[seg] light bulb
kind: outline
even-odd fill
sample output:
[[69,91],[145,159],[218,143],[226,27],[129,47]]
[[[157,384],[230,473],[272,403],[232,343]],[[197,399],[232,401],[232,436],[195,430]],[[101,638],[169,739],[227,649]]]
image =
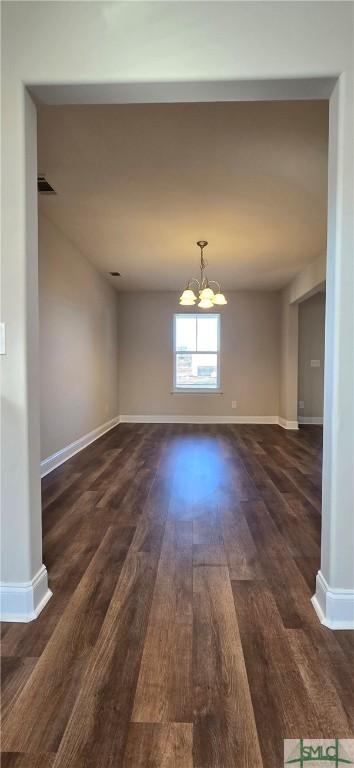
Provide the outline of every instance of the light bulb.
[[225,297],[222,293],[219,292],[215,294],[213,299],[213,303],[217,305],[226,305],[227,303],[227,301]]
[[179,301],[179,304],[183,306],[194,306],[196,299],[184,299],[182,296]]
[[205,287],[207,288],[203,288],[200,292],[199,295],[201,300],[211,299],[214,297],[214,293],[212,289],[209,287]]
[[203,309],[208,309],[212,307],[213,307],[213,301],[209,298],[202,298],[198,304],[198,308],[199,307]]

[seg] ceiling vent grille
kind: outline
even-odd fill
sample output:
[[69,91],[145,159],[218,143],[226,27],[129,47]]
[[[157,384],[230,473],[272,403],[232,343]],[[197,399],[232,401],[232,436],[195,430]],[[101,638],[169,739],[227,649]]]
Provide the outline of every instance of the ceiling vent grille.
[[39,175],[37,179],[37,185],[38,191],[40,194],[47,195],[56,195],[56,192],[46,179],[44,175]]

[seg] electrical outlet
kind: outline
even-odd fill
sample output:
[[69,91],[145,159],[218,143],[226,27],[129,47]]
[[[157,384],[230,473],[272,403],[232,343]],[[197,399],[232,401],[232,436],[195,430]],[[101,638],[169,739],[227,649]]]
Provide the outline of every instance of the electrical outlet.
[[320,367],[320,360],[318,360],[314,359],[310,361],[310,366],[313,367]]
[[304,401],[300,400],[298,404],[299,409],[304,409]]
[[236,409],[237,407],[237,401],[235,400],[234,399],[231,403],[231,405],[232,409]]

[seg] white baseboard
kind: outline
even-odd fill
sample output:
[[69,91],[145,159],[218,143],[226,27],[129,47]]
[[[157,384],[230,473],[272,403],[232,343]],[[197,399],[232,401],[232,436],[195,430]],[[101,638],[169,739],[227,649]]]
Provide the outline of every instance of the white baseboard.
[[85,448],[90,444],[117,425],[119,424],[120,420],[119,416],[118,416],[101,425],[87,434],[45,459],[41,462],[41,477],[43,477],[77,453]]
[[41,477],[43,477],[65,462],[74,455],[85,448],[108,431],[116,426],[120,423],[175,423],[198,424],[274,424],[279,425],[286,429],[298,429],[298,422],[294,421],[288,421],[277,416],[241,416],[187,415],[171,415],[167,414],[151,415],[144,414],[140,415],[129,414],[118,416],[105,423],[52,455],[41,461]]
[[285,419],[281,417],[279,417],[277,423],[283,428],[289,430],[298,430],[298,421],[290,421]]
[[274,416],[226,416],[196,415],[145,415],[120,415],[120,423],[166,423],[205,424],[278,424],[278,417]]
[[323,625],[333,630],[354,629],[354,589],[344,589],[342,590],[330,588],[321,571],[318,571],[316,579],[316,592],[311,601],[320,620]]
[[298,418],[299,424],[306,424],[323,425],[323,417],[313,417],[299,416]]
[[48,577],[46,568],[43,564],[39,571],[31,581],[27,582],[8,583],[2,582],[0,586],[1,621],[8,622],[29,622],[36,618],[40,614],[52,595],[51,591],[48,587]]

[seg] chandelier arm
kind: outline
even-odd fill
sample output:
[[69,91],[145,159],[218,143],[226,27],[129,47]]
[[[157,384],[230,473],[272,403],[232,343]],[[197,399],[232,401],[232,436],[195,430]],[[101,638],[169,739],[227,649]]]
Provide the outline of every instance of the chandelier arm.
[[198,287],[198,291],[200,288],[200,284],[198,279],[197,278],[193,278],[188,281],[188,287],[190,287],[194,282]]
[[209,280],[209,284],[214,284],[218,287],[218,291],[219,293],[221,292],[220,289],[220,283],[219,285],[218,281],[214,280]]

